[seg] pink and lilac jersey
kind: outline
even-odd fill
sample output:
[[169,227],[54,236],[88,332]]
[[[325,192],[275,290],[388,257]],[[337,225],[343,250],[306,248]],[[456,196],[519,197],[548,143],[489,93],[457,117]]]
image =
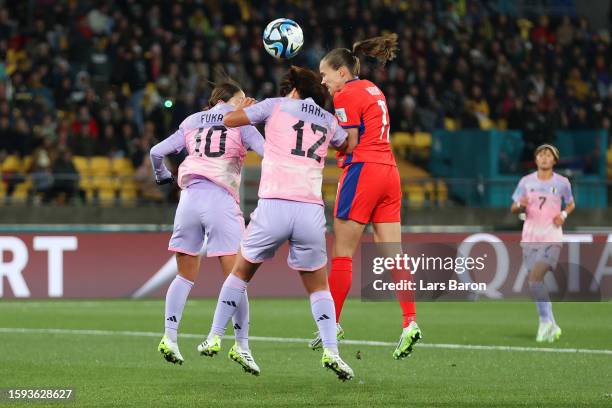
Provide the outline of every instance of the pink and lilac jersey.
[[303,99],[283,98],[269,98],[245,109],[245,112],[252,124],[266,121],[265,132],[266,137],[264,147],[265,153],[262,163],[262,170],[259,191],[259,198],[275,198],[323,205],[321,190],[322,182],[322,173],[329,144],[339,148],[347,138],[347,133],[339,126],[335,117],[319,106],[311,98]]
[[528,203],[526,210],[526,219],[524,223],[522,234],[522,242],[562,242],[563,236],[562,228],[554,224],[553,220],[560,212],[562,208],[562,198],[566,205],[573,202],[573,197],[570,183],[568,179],[556,173],[548,180],[540,180],[537,175],[537,171],[522,178],[511,198],[516,202],[520,201],[523,197],[527,197]]
[[223,124],[224,115],[234,109],[230,104],[222,103],[208,110],[192,114],[183,121],[176,132],[152,148],[150,153],[155,175],[158,180],[170,177],[170,173],[163,163],[163,157],[171,153],[177,153],[186,148],[188,155],[179,167],[178,176],[178,184],[181,188],[185,188],[203,177],[226,189],[238,203],[242,164],[248,148],[263,156],[263,137],[254,126],[244,126],[237,128],[226,128]]

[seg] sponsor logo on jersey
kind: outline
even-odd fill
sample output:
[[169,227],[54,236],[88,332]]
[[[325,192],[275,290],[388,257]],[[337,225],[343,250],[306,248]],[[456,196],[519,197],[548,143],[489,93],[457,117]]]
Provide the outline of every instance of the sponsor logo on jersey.
[[335,112],[336,116],[340,122],[347,122],[347,117],[346,112],[344,108],[337,108],[339,109],[335,109]]

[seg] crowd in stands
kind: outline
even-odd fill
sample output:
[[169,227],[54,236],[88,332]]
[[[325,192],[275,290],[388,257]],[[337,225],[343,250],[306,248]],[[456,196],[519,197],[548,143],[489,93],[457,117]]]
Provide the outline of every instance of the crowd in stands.
[[612,49],[609,32],[591,30],[588,20],[571,15],[550,17],[546,15],[522,17],[503,14],[494,1],[429,1],[411,0],[319,2],[313,0],[293,1],[226,0],[222,1],[54,0],[0,2],[0,161],[13,154],[32,157],[26,172],[36,178],[35,187],[52,199],[58,191],[70,190],[69,184],[54,185],[53,173],[79,174],[71,163],[71,156],[104,156],[130,159],[135,170],[147,178],[150,174],[147,155],[151,146],[174,131],[183,118],[205,106],[213,83],[220,80],[221,69],[242,85],[247,94],[259,99],[276,95],[279,79],[287,64],[268,57],[261,45],[261,34],[268,21],[283,16],[297,20],[305,32],[305,46],[293,63],[317,69],[320,58],[333,47],[349,47],[354,41],[392,31],[399,33],[399,57],[383,69],[374,62],[365,63],[361,75],[372,80],[385,91],[391,116],[391,131],[416,132],[444,128],[496,128],[522,130],[528,145],[550,140],[555,129],[610,129],[612,114]]

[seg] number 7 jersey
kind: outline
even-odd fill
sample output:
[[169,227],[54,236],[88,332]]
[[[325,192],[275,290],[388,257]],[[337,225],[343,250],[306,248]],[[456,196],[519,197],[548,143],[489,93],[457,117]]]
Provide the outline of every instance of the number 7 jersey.
[[338,124],[334,116],[319,106],[311,98],[303,99],[284,98],[269,98],[245,109],[245,113],[252,123],[266,122],[265,131],[264,156],[259,191],[259,198],[275,198],[323,205],[321,190],[322,182],[322,173],[329,144],[338,148],[346,141],[347,134]]
[[574,201],[570,183],[568,179],[556,173],[548,180],[540,180],[537,176],[537,172],[534,172],[521,179],[512,197],[515,202],[519,202],[523,198],[527,198],[528,202],[526,213],[527,217],[524,223],[521,242],[562,242],[563,238],[562,228],[554,224],[554,218],[560,213],[562,206],[562,199],[566,205]]

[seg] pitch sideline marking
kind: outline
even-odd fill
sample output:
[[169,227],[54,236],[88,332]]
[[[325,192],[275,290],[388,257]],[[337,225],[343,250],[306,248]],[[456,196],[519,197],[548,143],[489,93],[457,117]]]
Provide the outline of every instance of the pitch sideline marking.
[[[509,346],[478,345],[435,343],[419,343],[418,348],[448,349],[451,350],[474,350],[497,351],[524,352],[538,352],[595,354],[612,355],[612,350],[602,349],[587,349],[565,348]],[[117,336],[148,337],[161,337],[160,333],[156,332],[124,331],[73,329],[33,328],[4,328],[0,327],[0,333],[14,333],[78,335]],[[286,343],[303,343],[306,345],[311,339],[298,338],[272,337],[252,336],[248,340],[267,342]],[[351,345],[374,346],[393,347],[397,343],[377,341],[357,340],[342,340],[341,343]],[[197,334],[181,333],[180,336],[185,338],[204,339],[204,334]],[[233,336],[223,336],[227,339],[233,339]]]

